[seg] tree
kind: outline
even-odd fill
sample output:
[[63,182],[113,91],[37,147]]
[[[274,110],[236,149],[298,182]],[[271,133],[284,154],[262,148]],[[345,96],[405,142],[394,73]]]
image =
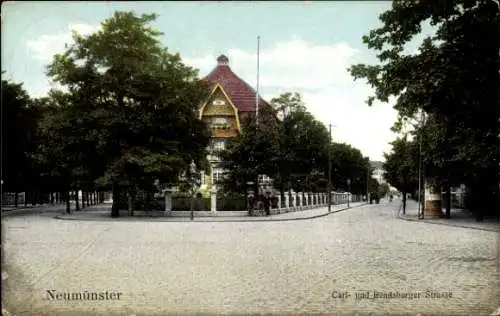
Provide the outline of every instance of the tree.
[[389,193],[389,185],[386,183],[381,183],[378,189],[378,194],[381,198],[382,197],[386,196],[387,193]]
[[156,15],[137,15],[129,12],[116,12],[113,17],[102,22],[102,30],[88,36],[72,35],[75,42],[62,55],[56,55],[48,70],[48,75],[69,89],[73,99],[72,114],[78,113],[80,118],[79,133],[86,143],[95,145],[94,151],[83,157],[90,157],[91,164],[84,166],[91,178],[99,174],[103,176],[96,180],[102,185],[111,185],[113,192],[112,216],[118,216],[119,204],[122,188],[126,188],[130,205],[138,187],[149,187],[157,180],[167,185],[174,185],[185,170],[189,170],[193,162],[200,171],[206,157],[206,148],[210,135],[204,123],[197,119],[197,106],[208,96],[207,86],[200,81],[196,70],[184,65],[179,55],[170,53],[159,44],[158,37],[162,34],[148,25],[156,19]]
[[362,154],[359,150],[348,144],[342,143],[337,143],[333,142],[331,147],[332,153],[331,152],[332,162],[332,186],[338,190],[344,191],[348,191],[347,179],[351,180],[350,188],[352,193],[357,194],[361,194],[366,192],[366,179],[371,174],[369,162]]
[[[457,175],[464,174],[461,178],[474,192],[482,192],[483,198],[478,200],[471,208],[480,216],[487,209],[495,209],[492,205],[498,204],[498,160],[499,108],[497,103],[498,93],[498,24],[500,15],[497,5],[492,1],[471,1],[461,0],[452,2],[410,1],[394,1],[391,9],[379,16],[383,26],[370,32],[363,40],[369,47],[379,52],[378,57],[381,64],[368,66],[361,64],[352,66],[350,70],[354,78],[364,78],[375,90],[375,96],[368,99],[369,105],[375,100],[386,102],[394,95],[397,99],[395,106],[401,118],[410,118],[421,109],[441,126],[440,141],[446,141],[446,147],[434,146],[438,160],[430,163],[440,168],[433,176],[445,178],[448,183],[454,182]],[[420,33],[422,22],[429,22],[437,28],[436,35],[425,39],[417,53],[412,55],[404,55],[404,48],[414,35]],[[440,161],[443,157],[446,163],[440,166]]]
[[[280,187],[280,192],[293,187],[296,190],[306,189],[311,190],[312,188],[324,190],[326,186],[326,175],[328,142],[329,134],[327,129],[322,123],[315,119],[313,115],[306,110],[305,104],[302,100],[300,94],[287,92],[273,99],[270,102],[280,118],[279,131],[279,163],[277,167],[277,180],[276,184]],[[299,183],[304,184],[299,189]]]
[[401,192],[403,196],[403,215],[406,210],[406,199],[407,193],[413,192],[416,189],[418,181],[418,146],[413,142],[409,142],[406,138],[399,138],[392,142],[392,151],[388,154],[384,154],[385,161],[383,164],[383,168],[385,171],[385,177],[388,183],[389,183]]
[[[273,178],[275,187],[280,189],[281,195],[286,190],[293,189],[297,191],[327,191],[329,133],[325,126],[320,122],[308,111],[299,94],[285,93],[270,101],[279,118],[277,128],[257,129],[253,121],[246,122],[241,135],[231,140],[227,149],[221,153],[221,167],[227,171],[224,185],[227,190],[234,190],[240,193],[245,193],[249,189],[247,183],[252,182],[257,184],[256,178],[260,174],[265,174]],[[333,164],[332,175],[333,182],[337,188],[347,191],[347,179],[351,179],[351,192],[358,194],[366,192],[369,169],[369,161],[362,156],[361,152],[349,145],[333,143],[331,147]]]
[[15,205],[17,208],[18,202],[18,193],[23,190],[26,183],[28,183],[29,171],[31,164],[29,153],[30,146],[35,128],[34,113],[30,99],[26,91],[23,89],[22,84],[18,84],[2,79],[2,172],[3,188],[2,192],[15,192]]
[[[275,176],[278,157],[278,147],[277,138],[270,130],[258,128],[254,119],[249,119],[243,121],[241,134],[229,140],[226,149],[218,153],[220,160],[220,166],[226,173],[221,185],[228,191],[246,194],[247,190],[251,188],[258,194],[258,175],[266,174],[271,177]],[[250,182],[254,184],[249,187]]]

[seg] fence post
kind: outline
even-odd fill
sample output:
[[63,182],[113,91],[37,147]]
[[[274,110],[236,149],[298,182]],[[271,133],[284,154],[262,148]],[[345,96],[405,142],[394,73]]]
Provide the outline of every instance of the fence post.
[[215,184],[212,188],[211,193],[211,209],[212,215],[216,215],[217,211],[217,190],[215,186]]
[[281,202],[281,191],[277,196],[278,199],[276,200],[278,200],[277,203],[278,214],[279,214],[282,207]]
[[164,216],[170,216],[172,212],[172,190],[170,189],[166,189],[164,192],[165,205],[165,209]]

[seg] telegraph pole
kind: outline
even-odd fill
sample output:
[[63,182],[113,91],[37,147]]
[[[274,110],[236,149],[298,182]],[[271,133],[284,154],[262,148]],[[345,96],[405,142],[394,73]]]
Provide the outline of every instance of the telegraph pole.
[[[258,134],[259,130],[259,87],[260,83],[259,79],[260,73],[260,36],[257,36],[257,64],[256,83],[255,104],[255,115],[256,131]],[[260,185],[259,180],[259,176],[257,173],[256,186],[256,191],[255,196],[257,197],[257,201],[258,201]]]
[[259,83],[260,65],[260,36],[257,36],[257,74],[256,93],[256,98],[255,103],[256,101],[256,124],[258,127],[259,121],[259,87],[260,81]]
[[366,202],[369,202],[369,189],[370,173],[370,166],[368,163],[367,167],[366,178]]
[[331,146],[331,141],[332,137],[331,132],[332,125],[330,122],[329,127],[329,133],[328,152],[328,183],[327,187],[328,191],[328,212],[331,212],[331,198],[332,182],[331,178],[332,168]]

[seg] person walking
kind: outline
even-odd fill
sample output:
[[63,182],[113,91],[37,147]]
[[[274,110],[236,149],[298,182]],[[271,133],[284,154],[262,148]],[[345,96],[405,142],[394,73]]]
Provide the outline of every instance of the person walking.
[[247,199],[247,204],[248,212],[249,216],[253,216],[254,215],[255,199],[253,195],[252,194],[248,194]]

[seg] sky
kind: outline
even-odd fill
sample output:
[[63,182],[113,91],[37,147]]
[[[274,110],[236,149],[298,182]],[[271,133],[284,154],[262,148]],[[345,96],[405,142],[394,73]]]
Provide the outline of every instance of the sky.
[[[382,161],[384,152],[390,152],[390,142],[397,136],[389,130],[398,116],[393,107],[393,99],[388,103],[376,103],[370,108],[365,102],[374,90],[362,80],[354,81],[347,70],[349,66],[359,63],[377,64],[376,52],[369,50],[361,38],[371,30],[381,26],[378,16],[391,7],[391,1],[372,1],[220,2],[214,1],[194,2],[76,2],[21,2],[2,2],[2,69],[10,80],[21,83],[32,97],[44,96],[51,88],[57,88],[46,75],[46,68],[55,54],[64,52],[66,42],[70,45],[72,29],[84,35],[89,34],[99,29],[101,22],[112,16],[115,11],[133,11],[138,14],[155,13],[160,17],[151,25],[164,33],[161,37],[162,44],[172,53],[180,52],[183,62],[200,70],[200,77],[208,74],[216,65],[216,58],[222,54],[228,55],[230,68],[254,88],[257,80],[257,36],[260,36],[260,79],[259,92],[267,101],[285,92],[296,92],[300,93],[310,112],[325,125],[332,124],[332,135],[334,141],[347,143],[357,148],[372,160]],[[424,36],[433,32],[428,25],[406,48],[408,53],[415,53]]]

